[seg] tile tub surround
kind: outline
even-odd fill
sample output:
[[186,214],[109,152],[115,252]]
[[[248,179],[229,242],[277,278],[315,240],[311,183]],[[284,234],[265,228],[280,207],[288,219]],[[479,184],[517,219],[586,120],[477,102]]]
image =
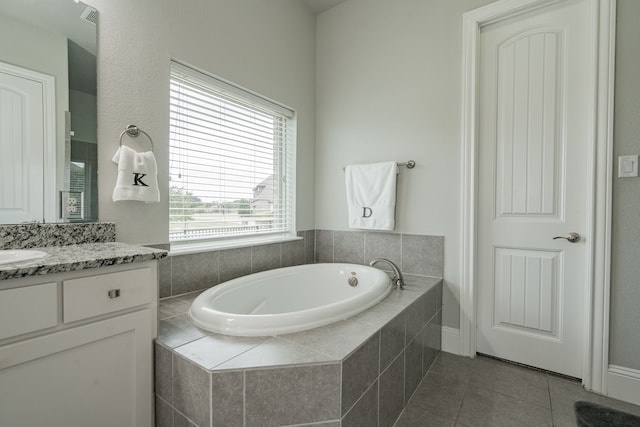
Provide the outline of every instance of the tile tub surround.
[[37,249],[50,254],[46,257],[34,261],[0,265],[0,280],[4,280],[30,276],[35,276],[81,270],[137,262],[141,262],[161,259],[166,256],[167,252],[163,250],[116,242],[94,243],[62,246],[38,247]]
[[[302,240],[240,248],[171,256],[159,262],[159,297],[164,298],[204,290],[223,282],[252,273],[282,267],[318,262],[346,262],[366,265],[374,258],[388,258],[396,264],[404,274],[412,274],[421,276],[442,277],[444,268],[444,237],[440,236],[401,234],[381,232],[316,230],[297,232]],[[378,268],[385,269],[389,267],[379,263]]]
[[330,426],[375,425],[381,427],[392,426],[440,351],[442,279],[407,275],[406,290],[394,291],[378,305],[349,319],[308,331],[272,337],[233,337],[209,333],[193,326],[185,313],[197,293],[161,300],[159,310],[159,333],[156,343],[156,426],[194,425],[199,426],[287,426],[300,424]]
[[95,243],[115,242],[116,228],[113,222],[96,222],[94,223],[35,223],[7,225],[0,225],[0,249],[23,249]]
[[305,264],[314,262],[314,230],[297,232],[302,239],[286,242],[188,254],[170,256],[159,262],[159,297],[163,298],[180,295],[196,291],[201,291],[223,282],[248,274],[277,268]]
[[443,277],[444,263],[444,236],[439,236],[404,234],[385,232],[358,231],[315,230],[315,262],[344,262],[362,264],[367,264],[375,258],[386,258],[392,261],[399,267],[403,274],[410,274],[435,277]]

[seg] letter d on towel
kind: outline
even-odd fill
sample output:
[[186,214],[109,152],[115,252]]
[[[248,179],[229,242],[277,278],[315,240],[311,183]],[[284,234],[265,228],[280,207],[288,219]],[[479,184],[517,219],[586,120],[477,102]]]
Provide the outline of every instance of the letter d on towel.
[[395,161],[355,165],[346,165],[345,170],[345,185],[349,224],[350,228],[377,230],[393,230],[395,221],[396,187],[396,177],[398,168]]

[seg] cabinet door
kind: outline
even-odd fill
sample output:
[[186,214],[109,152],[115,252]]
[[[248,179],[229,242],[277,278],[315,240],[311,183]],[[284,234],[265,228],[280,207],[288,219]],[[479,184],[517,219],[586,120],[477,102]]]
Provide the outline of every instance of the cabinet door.
[[56,282],[22,287],[0,291],[0,340],[57,326],[58,318],[58,287]]
[[0,425],[6,427],[25,427],[46,426],[51,427],[152,426],[152,366],[151,309],[146,309],[132,313],[9,345],[0,348]]

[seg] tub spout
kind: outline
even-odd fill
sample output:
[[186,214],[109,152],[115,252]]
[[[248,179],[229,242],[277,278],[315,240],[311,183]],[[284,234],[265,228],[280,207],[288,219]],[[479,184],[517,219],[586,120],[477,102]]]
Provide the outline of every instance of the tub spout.
[[369,266],[374,267],[377,263],[382,262],[386,263],[392,268],[394,276],[391,280],[392,280],[395,289],[404,289],[404,280],[399,268],[393,262],[388,259],[384,258],[373,259],[369,264]]

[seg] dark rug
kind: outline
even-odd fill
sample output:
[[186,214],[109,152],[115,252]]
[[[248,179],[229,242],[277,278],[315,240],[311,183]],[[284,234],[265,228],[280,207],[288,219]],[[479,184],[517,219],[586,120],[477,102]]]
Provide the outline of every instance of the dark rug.
[[584,401],[575,402],[575,412],[577,425],[580,427],[640,427],[640,417],[635,415],[620,411],[597,404]]

